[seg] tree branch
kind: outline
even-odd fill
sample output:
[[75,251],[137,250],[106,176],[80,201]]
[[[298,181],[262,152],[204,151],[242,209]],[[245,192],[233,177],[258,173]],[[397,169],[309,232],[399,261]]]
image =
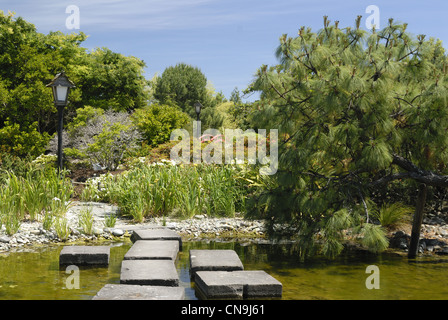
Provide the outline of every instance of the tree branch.
[[403,179],[412,179],[430,186],[448,187],[448,175],[439,175],[431,171],[422,170],[410,161],[398,155],[394,154],[392,163],[407,171],[401,173],[393,174],[385,176],[371,183],[370,186],[375,187],[379,186],[394,180]]

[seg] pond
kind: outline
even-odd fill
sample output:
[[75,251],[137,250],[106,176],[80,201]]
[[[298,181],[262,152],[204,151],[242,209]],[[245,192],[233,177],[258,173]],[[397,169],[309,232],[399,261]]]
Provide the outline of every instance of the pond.
[[[296,256],[289,254],[289,245],[278,245],[212,242],[185,242],[176,264],[182,286],[186,288],[186,298],[190,300],[197,299],[189,273],[189,249],[234,249],[241,259],[246,270],[264,270],[283,283],[283,300],[292,300],[342,299],[351,300],[368,299],[385,300],[407,299],[431,300],[448,298],[448,257],[439,256],[423,257],[413,260],[394,254],[382,254],[377,256],[362,254],[345,255],[335,260],[317,259],[304,263],[299,261]],[[65,284],[70,274],[59,268],[59,253],[63,246],[48,246],[28,252],[17,252],[6,254],[0,254],[0,300],[17,300],[21,299],[34,300],[89,300],[107,283],[119,283],[121,260],[133,243],[129,242],[111,242],[110,266],[103,268],[89,268],[80,270],[80,289],[68,289]],[[365,271],[370,264],[379,267],[379,289],[366,289],[366,279],[371,275]]]

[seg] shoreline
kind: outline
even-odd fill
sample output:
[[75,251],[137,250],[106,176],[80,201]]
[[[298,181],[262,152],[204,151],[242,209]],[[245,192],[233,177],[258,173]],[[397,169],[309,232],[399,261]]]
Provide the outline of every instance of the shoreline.
[[[33,247],[55,244],[64,245],[73,245],[77,243],[93,243],[107,241],[126,241],[131,235],[133,230],[140,229],[150,226],[164,226],[177,232],[181,235],[184,241],[237,241],[247,243],[251,242],[268,244],[274,242],[266,238],[263,220],[248,220],[237,215],[231,218],[219,217],[208,217],[204,215],[197,215],[189,219],[156,217],[142,223],[135,223],[130,219],[123,218],[117,215],[118,207],[106,203],[74,201],[66,214],[71,233],[66,241],[61,241],[54,230],[43,230],[41,222],[22,222],[18,232],[10,236],[6,235],[4,227],[0,231],[0,254],[4,254],[9,252],[32,251]],[[436,223],[432,220],[432,224],[422,224],[421,242],[419,250],[419,254],[439,254],[448,255],[448,225]],[[400,254],[406,253],[409,245],[410,233],[410,225],[404,225],[389,234],[390,245],[388,249]],[[78,224],[79,213],[89,207],[94,217],[93,235],[84,234]],[[113,213],[116,217],[116,224],[112,229],[104,226],[105,217]]]

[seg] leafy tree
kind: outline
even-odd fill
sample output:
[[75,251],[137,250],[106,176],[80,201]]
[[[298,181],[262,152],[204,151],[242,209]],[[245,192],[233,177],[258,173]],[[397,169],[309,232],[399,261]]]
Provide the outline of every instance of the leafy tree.
[[265,188],[253,196],[253,213],[266,218],[273,233],[283,224],[287,225],[286,233],[299,239],[298,248],[302,258],[319,252],[332,257],[341,252],[347,229],[351,230],[352,236],[373,251],[381,251],[388,246],[383,227],[373,223],[371,212],[378,209],[379,203],[373,201],[375,195],[395,182],[415,190],[417,184],[447,186],[446,165],[448,158],[448,126],[447,55],[440,41],[420,35],[413,37],[406,30],[407,24],[396,24],[391,18],[384,30],[368,32],[360,28],[361,16],[356,19],[355,27],[339,28],[337,21],[332,25],[324,16],[324,28],[314,33],[310,28],[301,27],[297,37],[282,35],[277,51],[278,65],[260,67],[249,91],[262,93],[256,107],[261,110],[255,114],[253,122],[261,128],[274,128],[280,131],[279,169],[276,175],[263,180]]
[[154,97],[162,104],[174,104],[178,106],[192,117],[195,117],[194,103],[199,101],[203,104],[206,99],[207,93],[206,89],[207,81],[205,75],[201,72],[199,68],[182,63],[177,64],[177,65],[166,68],[157,82],[154,92]]
[[[3,135],[2,144],[19,156],[28,151],[35,155],[42,151],[41,144],[45,145],[49,138],[44,132],[54,133],[55,129],[55,120],[53,114],[56,110],[54,106],[51,92],[45,85],[62,69],[79,54],[84,50],[78,46],[86,37],[83,33],[69,35],[53,32],[47,35],[37,33],[34,26],[21,18],[14,19],[12,14],[5,15],[0,11],[0,128],[9,131],[8,126],[13,126],[15,134],[7,141],[7,135]],[[15,145],[18,140],[27,140],[29,135],[43,141],[37,144],[35,148],[16,150]],[[36,133],[43,135],[39,138],[36,137]],[[72,95],[75,100],[76,95]],[[23,137],[19,136],[23,133]]]
[[248,102],[243,102],[240,91],[236,87],[231,94],[230,101],[233,102],[233,106],[228,109],[228,115],[235,124],[236,122],[238,128],[245,130],[249,128],[256,129],[252,127],[251,117],[255,111],[255,104]]
[[226,100],[222,93],[216,93],[213,87],[199,68],[182,63],[175,65],[165,69],[160,78],[155,81],[156,85],[154,89],[154,98],[158,100],[160,104],[174,105],[179,107],[192,118],[196,120],[196,114],[194,106],[195,102],[200,102],[204,107],[201,111],[201,120],[203,129],[210,128],[220,128],[224,119],[216,112],[215,107]]
[[106,109],[112,109],[116,111],[128,111],[145,106],[149,97],[149,82],[143,77],[143,70],[146,64],[141,60],[132,56],[128,57],[114,52],[107,48],[101,48],[93,51],[86,55],[80,66],[76,66],[71,74],[79,80],[76,83],[81,91],[81,103],[85,105],[93,105],[98,108]]
[[[19,155],[29,151],[35,156],[42,151],[41,145],[45,145],[56,130],[56,112],[51,91],[46,86],[59,71],[64,70],[77,86],[70,94],[70,103],[66,109],[66,118],[73,116],[76,109],[88,104],[106,109],[111,107],[117,110],[126,110],[140,107],[146,104],[147,96],[147,83],[142,76],[144,63],[136,58],[123,56],[106,49],[98,49],[90,53],[80,45],[88,37],[83,33],[62,34],[62,32],[38,33],[34,25],[19,17],[15,19],[13,14],[5,14],[0,10],[0,129],[13,125],[19,132],[7,140],[8,135],[3,134],[2,145]],[[26,140],[29,135],[35,136],[36,133],[41,135],[42,142],[33,149],[24,148],[19,151],[14,148],[17,140]],[[17,138],[22,133],[23,137]]]
[[132,121],[142,134],[142,136],[147,145],[154,146],[164,143],[170,140],[170,136],[173,130],[184,128],[191,120],[189,116],[178,108],[173,106],[153,104],[144,108],[136,110],[132,116]]

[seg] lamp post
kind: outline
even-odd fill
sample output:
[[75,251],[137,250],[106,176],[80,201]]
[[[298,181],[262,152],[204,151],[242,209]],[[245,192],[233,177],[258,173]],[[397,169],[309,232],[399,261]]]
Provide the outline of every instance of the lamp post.
[[196,102],[195,105],[194,105],[197,116],[197,121],[200,121],[199,117],[202,107],[203,107],[201,103],[200,102]]
[[194,105],[196,114],[197,114],[197,119],[198,125],[197,123],[198,139],[201,135],[201,128],[199,124],[200,118],[200,113],[203,106],[202,105],[200,102],[196,102]]
[[63,71],[55,76],[55,78],[46,86],[52,88],[54,100],[54,103],[58,110],[58,129],[57,127],[58,135],[58,144],[57,161],[58,167],[61,172],[62,168],[62,140],[63,118],[63,112],[65,107],[68,103],[68,97],[70,89],[75,87],[74,82],[70,81]]

